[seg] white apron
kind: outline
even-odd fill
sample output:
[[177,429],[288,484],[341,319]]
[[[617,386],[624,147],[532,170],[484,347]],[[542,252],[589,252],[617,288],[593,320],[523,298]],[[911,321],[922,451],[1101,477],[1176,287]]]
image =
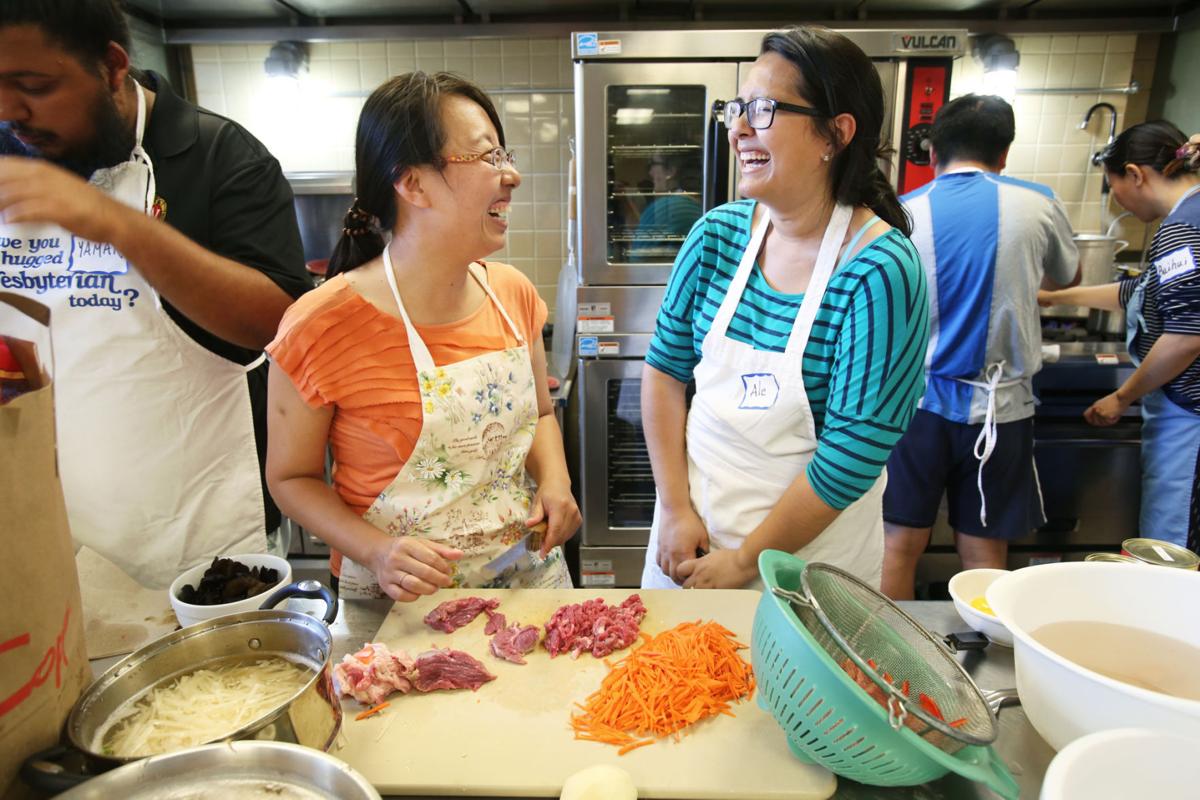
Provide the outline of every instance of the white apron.
[[[818,309],[836,265],[838,252],[851,218],[852,208],[839,205],[834,211],[824,235],[813,271],[784,353],[758,351],[725,335],[751,274],[770,221],[766,207],[703,344],[700,361],[694,372],[696,390],[687,419],[686,442],[691,503],[707,528],[711,549],[735,549],[767,516],[791,484],[802,474],[818,449],[817,433],[803,381],[802,359]],[[796,553],[802,559],[833,564],[878,587],[881,581],[884,544],[882,501],[887,474],[881,475],[867,493],[849,506],[820,534]],[[656,563],[661,507],[656,505],[642,581],[643,588],[678,588]],[[761,588],[761,580],[754,580],[746,588]],[[859,236],[846,249],[850,253]]]
[[[1003,372],[1006,363],[1003,359],[986,366],[983,373],[985,381],[977,381],[959,378],[950,378],[960,383],[984,390],[986,399],[985,417],[974,447],[974,454],[979,464],[977,472],[977,488],[980,499],[980,522],[982,526],[987,527],[986,500],[983,483],[984,467],[991,457],[995,448],[998,437],[998,426],[996,420],[996,394],[999,389],[1014,387],[1022,384],[1021,379],[1002,380]],[[1040,483],[1035,464],[1033,468],[1035,485],[1039,485],[1038,491],[1040,496]]]
[[[401,471],[364,514],[365,520],[391,536],[417,536],[463,550],[464,557],[454,564],[454,586],[485,587],[568,588],[572,586],[561,547],[555,547],[544,561],[535,556],[524,567],[487,582],[479,581],[478,570],[518,544],[525,532],[533,492],[524,466],[538,422],[537,397],[528,347],[524,338],[474,264],[469,271],[495,305],[519,344],[438,368],[406,312],[397,287],[388,248],[383,249],[384,270],[407,333],[418,377],[423,416],[421,433]],[[341,596],[380,598],[384,595],[371,569],[343,557],[338,589]]]
[[[0,225],[0,271],[19,282],[14,290],[35,298],[53,309],[53,347],[57,361],[56,406],[61,476],[74,540],[99,552],[147,587],[164,587],[185,569],[224,553],[266,552],[264,506],[246,373],[260,362],[244,366],[218,356],[195,342],[169,317],[157,292],[124,257],[109,245],[89,242],[53,225]],[[145,92],[137,85],[138,108],[135,145],[129,161],[96,172],[89,181],[120,202],[152,214],[156,194],[153,167],[141,143],[146,119]]]

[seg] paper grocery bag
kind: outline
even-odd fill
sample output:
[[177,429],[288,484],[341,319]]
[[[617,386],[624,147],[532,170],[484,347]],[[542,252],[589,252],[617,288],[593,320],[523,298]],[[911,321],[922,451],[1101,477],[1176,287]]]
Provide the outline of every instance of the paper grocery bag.
[[[92,677],[85,650],[79,582],[57,463],[52,354],[49,342],[50,310],[28,298],[0,291],[0,334],[24,370],[31,389],[0,406],[0,564],[4,565],[5,614],[0,614],[0,797],[9,798],[33,796],[16,776],[26,756],[56,744],[69,710]],[[21,338],[13,331],[35,331],[39,336]]]

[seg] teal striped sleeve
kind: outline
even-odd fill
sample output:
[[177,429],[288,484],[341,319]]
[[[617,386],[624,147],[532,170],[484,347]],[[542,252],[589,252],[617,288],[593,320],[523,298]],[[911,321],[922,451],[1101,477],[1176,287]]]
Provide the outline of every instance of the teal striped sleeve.
[[655,330],[650,342],[645,360],[648,365],[684,383],[689,382],[700,359],[694,344],[694,313],[698,295],[705,230],[704,217],[694,224],[676,258],[656,321]]
[[910,423],[924,389],[924,361],[929,330],[926,279],[917,253],[909,239],[894,234],[875,241],[842,269],[858,274],[835,345],[825,417],[815,455],[807,468],[807,478],[819,496],[834,509],[843,509],[867,492],[880,475],[892,449]]

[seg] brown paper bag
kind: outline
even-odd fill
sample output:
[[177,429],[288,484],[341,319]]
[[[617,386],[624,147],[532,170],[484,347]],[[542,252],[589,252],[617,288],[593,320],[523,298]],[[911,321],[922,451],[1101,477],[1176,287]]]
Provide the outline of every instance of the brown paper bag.
[[[28,755],[56,744],[68,712],[91,678],[82,625],[83,616],[74,553],[57,465],[53,380],[49,347],[9,336],[5,340],[20,363],[38,365],[25,373],[34,389],[0,406],[0,564],[4,564],[5,613],[0,614],[0,796],[11,798],[32,796],[16,776],[21,763]],[[0,291],[0,335],[10,334],[5,325],[23,315],[41,324],[48,345],[50,310],[27,298]]]

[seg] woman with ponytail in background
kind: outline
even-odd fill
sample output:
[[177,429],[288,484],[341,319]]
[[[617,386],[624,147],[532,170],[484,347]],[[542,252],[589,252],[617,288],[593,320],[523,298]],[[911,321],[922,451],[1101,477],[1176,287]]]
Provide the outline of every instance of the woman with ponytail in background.
[[1143,423],[1141,437],[1142,476],[1139,536],[1169,541],[1200,553],[1200,136],[1187,137],[1169,121],[1152,121],[1129,127],[1100,155],[1115,201],[1145,224],[1162,219],[1146,255],[1147,268],[1140,275],[1109,284],[1040,292],[1039,301],[1044,305],[1064,303],[1125,312],[1127,344],[1137,369],[1115,392],[1096,401],[1083,415],[1091,425],[1108,426],[1118,422],[1132,403],[1140,401]]
[[[284,513],[330,545],[334,580],[342,595],[410,601],[449,586],[571,587],[560,544],[575,532],[581,519],[570,489],[562,442],[549,397],[541,332],[548,311],[531,282],[512,266],[481,260],[504,246],[511,195],[521,182],[493,103],[477,86],[451,75],[417,72],[389,79],[364,104],[356,135],[356,197],[329,266],[330,279],[289,308],[270,347],[268,484]],[[333,486],[325,482],[326,445],[333,449]],[[502,571],[488,564],[513,549]]]
[[[882,84],[869,58],[846,37],[826,29],[806,27],[768,34],[737,98],[724,103],[724,115],[740,172],[738,191],[745,199],[713,209],[694,226],[676,261],[643,372],[642,414],[659,496],[643,578],[643,587],[736,588],[755,584],[759,552],[776,548],[840,566],[876,587],[880,584],[884,547],[882,501],[887,455],[911,419],[923,389],[922,365],[929,326],[925,277],[909,236],[909,224],[893,189],[879,168],[884,107]],[[689,409],[685,392],[693,379],[697,388]]]

